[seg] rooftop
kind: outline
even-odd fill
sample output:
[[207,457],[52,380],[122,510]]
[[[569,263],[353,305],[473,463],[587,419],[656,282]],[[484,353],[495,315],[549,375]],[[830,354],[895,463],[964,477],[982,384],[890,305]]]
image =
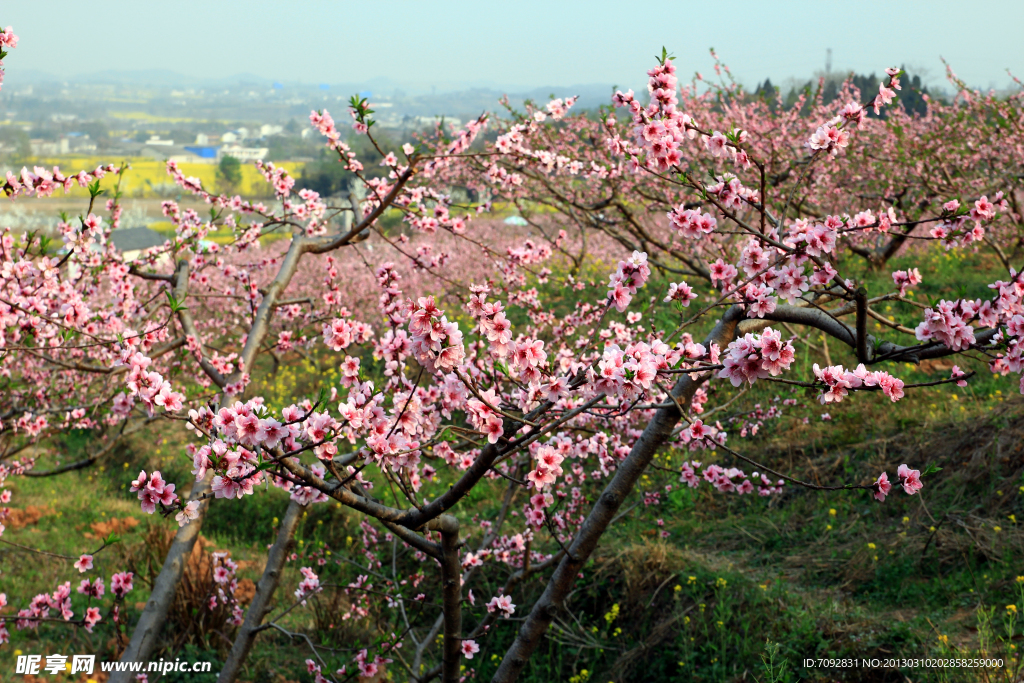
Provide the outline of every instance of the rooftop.
[[111,240],[116,248],[122,252],[142,250],[163,245],[167,238],[146,227],[136,227],[134,228],[123,228],[112,231]]

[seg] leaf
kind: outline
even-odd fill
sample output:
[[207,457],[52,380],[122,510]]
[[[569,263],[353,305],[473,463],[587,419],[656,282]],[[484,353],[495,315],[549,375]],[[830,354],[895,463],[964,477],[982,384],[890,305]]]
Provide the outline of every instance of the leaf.
[[187,310],[187,307],[183,306],[182,303],[176,300],[169,290],[163,290],[168,300],[168,303],[172,313],[176,313],[180,311]]
[[937,473],[944,468],[938,466],[933,463],[930,463],[921,474],[922,477]]

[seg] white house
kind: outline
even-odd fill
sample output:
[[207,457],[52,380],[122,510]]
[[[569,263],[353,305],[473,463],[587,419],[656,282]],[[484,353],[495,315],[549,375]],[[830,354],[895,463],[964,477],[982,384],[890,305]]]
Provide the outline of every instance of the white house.
[[230,156],[244,162],[263,160],[269,152],[269,148],[243,147],[237,144],[226,144],[218,149],[217,156],[218,163],[224,156]]

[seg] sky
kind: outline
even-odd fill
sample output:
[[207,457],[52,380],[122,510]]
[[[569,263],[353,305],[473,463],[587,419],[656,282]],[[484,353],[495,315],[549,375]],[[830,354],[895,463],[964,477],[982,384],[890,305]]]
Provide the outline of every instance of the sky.
[[22,41],[5,61],[9,83],[15,84],[19,68],[48,72],[65,80],[96,71],[165,69],[196,78],[226,78],[242,72],[284,82],[359,83],[385,77],[397,84],[450,89],[474,85],[509,89],[592,84],[640,87],[663,44],[675,57],[680,76],[685,79],[697,71],[713,73],[708,49],[714,47],[739,81],[751,88],[769,75],[777,86],[794,77],[805,79],[824,68],[827,49],[831,47],[833,70],[880,74],[886,66],[905,65],[931,83],[943,83],[945,57],[960,77],[975,87],[1008,87],[1007,67],[1024,79],[1024,4],[1021,0],[841,2],[803,0],[672,2],[521,0],[452,1],[375,0],[355,2],[334,0],[2,0],[0,26],[12,25]]

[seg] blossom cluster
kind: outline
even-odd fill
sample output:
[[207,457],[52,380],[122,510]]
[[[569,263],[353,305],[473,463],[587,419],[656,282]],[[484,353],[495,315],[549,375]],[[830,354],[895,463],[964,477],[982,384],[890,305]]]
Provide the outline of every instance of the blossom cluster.
[[328,139],[328,147],[338,153],[346,165],[346,170],[356,173],[364,169],[356,154],[341,138],[341,134],[329,112],[325,111],[312,111],[309,117],[311,125]]
[[[899,484],[908,495],[913,495],[923,488],[923,484],[920,480],[920,472],[909,468],[906,464],[901,464],[898,469],[897,475]],[[872,485],[874,493],[874,498],[880,502],[884,502],[885,498],[891,492],[892,483],[889,481],[887,473],[883,472]]]
[[823,404],[842,401],[849,391],[858,389],[862,387],[878,387],[893,403],[904,397],[904,382],[884,371],[868,371],[863,364],[859,364],[853,371],[846,370],[841,365],[822,367],[814,363],[813,371],[816,378],[824,385],[825,391],[819,395],[819,401]]
[[650,270],[647,260],[647,254],[635,250],[629,260],[620,261],[616,271],[610,276],[608,293],[609,301],[620,312],[625,311],[639,288],[643,286],[650,276]]
[[908,288],[919,284],[923,281],[922,276],[918,268],[913,268],[906,270],[898,270],[893,272],[892,276],[894,283],[899,289],[900,296],[906,296]]
[[[43,593],[35,596],[27,607],[18,611],[15,626],[19,629],[36,628],[43,620],[50,619],[50,610],[56,610],[59,618],[65,621],[71,621],[75,614],[71,602],[71,582],[67,581],[58,586],[52,594]],[[122,572],[111,575],[111,591],[117,600],[122,600],[133,588],[133,572]],[[102,577],[96,577],[92,582],[84,578],[75,591],[92,599],[102,598],[106,591]],[[81,618],[81,624],[89,633],[101,621],[102,617],[99,607],[88,606]],[[9,636],[4,619],[0,617],[0,644],[8,642]],[[8,604],[6,594],[0,592],[0,610]]]
[[[916,339],[923,341],[936,340],[955,351],[966,349],[976,342],[972,320],[978,315],[983,313],[981,303],[967,300],[949,301],[943,299],[934,308],[926,308],[923,315],[924,319],[915,329]],[[983,312],[991,315],[988,311]]]
[[[595,390],[628,401],[632,401],[650,389],[656,378],[659,369],[667,369],[682,357],[685,352],[678,348],[672,348],[660,340],[654,339],[651,343],[641,342],[629,344],[624,348],[612,343],[606,345],[597,366],[596,374],[592,368],[588,370],[588,377],[591,381]],[[703,346],[694,345],[689,351],[703,355]]]
[[76,174],[65,176],[58,167],[53,167],[52,171],[36,165],[31,172],[24,166],[18,176],[8,170],[3,189],[6,194],[13,199],[20,195],[30,195],[34,194],[38,197],[49,197],[57,188],[62,188],[66,192],[71,190],[76,184],[80,187],[87,187],[94,182],[102,178],[108,173],[116,174],[121,173],[124,169],[111,165],[99,166],[92,172],[80,171]]
[[711,214],[706,212],[702,213],[698,208],[687,208],[682,204],[667,214],[671,225],[681,236],[691,239],[698,239],[713,232],[717,225],[717,219]]
[[146,370],[152,364],[152,360],[129,346],[124,353],[122,359],[130,368],[126,384],[129,391],[128,396],[122,394],[114,400],[119,414],[127,415],[135,398],[139,398],[151,416],[157,406],[162,407],[169,412],[177,412],[183,408],[185,396],[173,390],[170,383],[158,372]]
[[795,350],[791,342],[783,340],[780,332],[768,327],[759,335],[749,333],[730,343],[722,360],[723,368],[718,374],[720,378],[729,379],[733,386],[739,386],[744,382],[752,384],[759,379],[777,376],[790,367],[795,357]]
[[460,365],[465,357],[465,348],[463,344],[463,336],[456,322],[449,322],[443,311],[436,307],[433,296],[420,298],[416,303],[409,302],[409,331],[411,335],[411,351],[418,361],[436,372],[450,371]]
[[[12,49],[16,48],[19,40],[18,36],[14,34],[11,26],[9,26],[0,32],[0,52],[5,52],[3,48],[8,48]],[[2,88],[4,74],[2,57],[0,57],[0,88]]]
[[160,472],[155,471],[148,475],[143,469],[136,480],[131,481],[130,491],[138,494],[138,498],[141,502],[142,511],[152,515],[155,511],[158,503],[167,508],[173,506],[178,500],[178,496],[174,493],[175,484],[165,482]]
[[303,580],[299,584],[294,593],[297,599],[304,604],[308,597],[322,590],[318,576],[310,567],[303,567],[299,570],[303,576]]
[[212,553],[214,590],[208,597],[206,603],[206,608],[212,612],[222,605],[230,610],[230,616],[227,622],[237,626],[241,625],[244,619],[244,611],[235,596],[238,586],[236,575],[238,568],[238,564],[232,560],[227,552],[221,551]]
[[505,618],[511,617],[515,611],[515,606],[512,602],[511,597],[507,595],[493,596],[487,604],[487,610],[491,613],[499,613]]
[[741,495],[753,492],[756,488],[759,496],[767,496],[782,493],[785,482],[780,479],[774,482],[765,475],[755,472],[748,477],[742,470],[734,467],[726,468],[711,463],[701,471],[698,478],[698,471],[702,464],[697,461],[686,461],[682,463],[680,481],[684,482],[691,488],[699,487],[701,479],[709,483],[722,493],[735,493]]
[[[631,155],[630,164],[635,170],[640,167],[639,154],[646,153],[645,166],[654,171],[665,172],[682,161],[681,142],[696,138],[697,130],[690,116],[677,110],[678,101],[676,69],[671,59],[665,59],[659,65],[648,71],[648,91],[651,97],[649,105],[645,107],[637,100],[632,90],[625,92],[617,91],[612,99],[614,106],[627,108],[632,115],[634,144],[621,146],[622,151]],[[716,131],[712,137],[704,136],[705,143],[715,156],[719,156],[725,147],[723,135]]]

